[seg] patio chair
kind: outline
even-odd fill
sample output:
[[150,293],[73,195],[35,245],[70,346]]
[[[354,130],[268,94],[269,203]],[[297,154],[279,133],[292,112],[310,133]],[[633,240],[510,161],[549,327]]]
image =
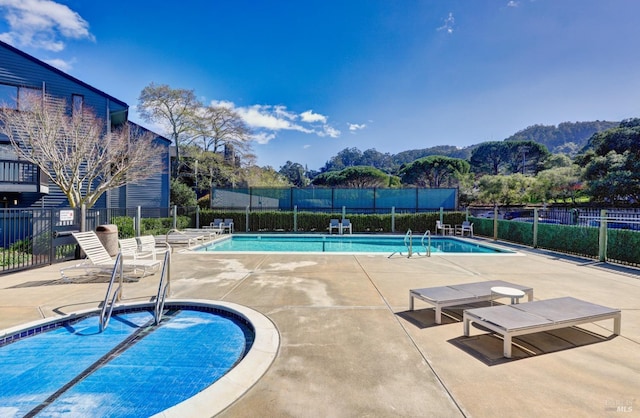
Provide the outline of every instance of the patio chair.
[[455,230],[456,235],[458,235],[464,236],[466,232],[470,237],[473,237],[473,225],[474,224],[469,221],[462,221],[464,222],[460,225],[456,225]]
[[233,219],[228,218],[227,217],[222,225],[223,232],[224,230],[228,230],[230,234],[234,232],[234,224]]
[[[87,274],[92,272],[98,274],[108,274],[112,272],[115,265],[115,261],[109,254],[93,230],[85,232],[76,232],[72,233],[78,244],[87,257],[79,264],[69,267],[60,270],[62,278],[66,280],[71,279],[67,276],[66,271],[72,269],[83,269]],[[138,276],[139,269],[143,271],[141,277],[145,277],[148,273],[157,271],[162,261],[150,260],[123,260],[123,270]]]
[[463,314],[463,321],[464,335],[468,337],[470,333],[470,323],[473,322],[503,336],[503,354],[507,359],[512,357],[512,337],[563,328],[609,319],[614,319],[613,334],[620,335],[621,329],[621,311],[570,297],[559,298],[512,305],[503,305],[465,310]]
[[217,218],[212,222],[210,223],[210,227],[217,229],[222,229],[223,227],[223,220],[218,218]]
[[453,229],[451,225],[449,224],[445,224],[438,220],[436,222],[436,233],[437,235],[440,231],[442,235],[449,235],[453,234]]
[[330,223],[328,228],[329,232],[330,235],[335,228],[336,232],[341,233],[341,225],[339,220],[337,219],[330,219]]
[[470,283],[455,285],[416,289],[410,290],[410,297],[409,310],[414,311],[414,299],[418,299],[435,307],[435,324],[441,324],[442,311],[442,307],[458,306],[470,303],[483,302],[492,301],[495,295],[491,288],[500,287],[505,287],[520,290],[527,295],[529,301],[533,301],[533,289],[529,287],[523,286],[500,280],[487,281]]
[[342,219],[342,221],[340,225],[340,234],[344,234],[345,230],[348,230],[350,235],[351,233],[352,235],[352,225],[350,221],[351,220],[344,218],[346,219]]

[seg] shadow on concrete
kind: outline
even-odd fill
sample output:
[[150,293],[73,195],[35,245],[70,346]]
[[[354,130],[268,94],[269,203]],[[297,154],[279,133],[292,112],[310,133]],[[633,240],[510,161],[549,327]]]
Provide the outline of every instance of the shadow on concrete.
[[[611,340],[615,335],[607,337],[576,327],[570,327],[555,330],[530,334],[513,338],[512,359],[503,358],[503,338],[498,334],[490,333],[466,337],[462,336],[447,341],[488,366],[493,366],[523,359],[540,355],[547,354]],[[472,322],[472,327],[486,331]]]

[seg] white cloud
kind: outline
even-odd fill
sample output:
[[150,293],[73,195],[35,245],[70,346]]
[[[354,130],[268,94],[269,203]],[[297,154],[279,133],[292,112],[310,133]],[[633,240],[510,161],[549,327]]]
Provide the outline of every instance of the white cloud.
[[311,147],[311,145],[309,144],[305,144],[304,146],[303,144],[303,149],[307,149]]
[[285,105],[256,105],[241,107],[236,107],[234,102],[213,100],[209,103],[214,106],[222,106],[233,110],[238,113],[247,125],[254,131],[253,140],[260,144],[265,144],[277,137],[277,132],[282,131],[294,131],[306,134],[314,134],[321,137],[330,137],[335,138],[340,136],[341,132],[327,123],[328,117],[308,110],[299,114],[290,110]]
[[341,133],[342,132],[328,125],[323,125],[322,130],[317,132],[318,135],[322,137],[327,136],[328,136],[332,138],[336,138],[340,136]]
[[53,59],[49,60],[45,60],[46,63],[56,68],[65,72],[69,72],[72,68],[72,64],[71,63],[61,59]]
[[507,7],[518,7],[519,5],[519,1],[511,0],[507,3]]
[[89,30],[89,23],[78,14],[65,5],[49,0],[0,0],[0,10],[9,27],[10,31],[0,34],[0,39],[6,42],[19,47],[30,47],[57,52],[62,51],[65,47],[64,39],[95,39]]
[[260,132],[259,132],[252,135],[252,140],[257,143],[260,144],[266,144],[270,142],[271,140],[275,139],[276,135],[274,133]]
[[447,18],[444,19],[444,23],[442,26],[437,28],[438,31],[445,31],[450,34],[453,33],[454,29],[455,21],[453,14],[453,13],[450,12]]
[[357,124],[347,123],[349,131],[350,131],[353,133],[354,133],[359,130],[365,129],[368,126],[365,124]]
[[311,109],[302,113],[301,114],[302,121],[310,123],[319,122],[326,123],[327,119],[327,117],[323,115],[314,113]]

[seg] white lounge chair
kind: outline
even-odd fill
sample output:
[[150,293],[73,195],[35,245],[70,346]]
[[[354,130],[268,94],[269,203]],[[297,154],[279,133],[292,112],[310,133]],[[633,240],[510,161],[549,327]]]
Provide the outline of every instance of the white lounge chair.
[[328,228],[329,232],[330,235],[335,228],[336,232],[341,233],[341,225],[339,220],[337,219],[330,219],[330,223]]
[[[115,261],[109,254],[100,241],[97,235],[91,230],[86,232],[76,232],[72,233],[87,258],[80,263],[60,270],[63,279],[69,279],[66,272],[71,269],[83,269],[87,273],[107,274],[112,272],[115,265]],[[150,260],[123,260],[123,270],[128,273],[132,273],[137,276],[141,270],[141,277],[145,276],[149,273],[157,271],[162,261]]]
[[347,230],[348,230],[350,235],[351,233],[352,235],[352,225],[350,221],[351,220],[344,218],[346,219],[342,219],[342,221],[340,225],[340,234],[344,234],[346,229]]
[[533,289],[529,287],[519,285],[499,280],[495,280],[455,285],[416,289],[410,290],[410,296],[409,311],[414,310],[414,299],[419,299],[435,307],[435,324],[441,324],[442,307],[446,307],[463,305],[469,303],[491,301],[495,295],[490,288],[495,287],[507,287],[517,289],[523,291],[528,297],[529,302],[533,300]]
[[136,238],[127,238],[125,239],[119,239],[118,242],[119,247],[122,254],[123,258],[136,260],[139,259],[152,258],[154,254],[152,252],[142,251]]
[[453,234],[453,229],[451,225],[449,224],[445,224],[438,220],[436,222],[436,234],[440,233],[440,231],[442,235],[448,235]]
[[155,260],[160,258],[159,256],[167,252],[171,252],[171,247],[169,243],[161,241],[156,241],[155,237],[151,235],[145,235],[136,238],[139,246],[139,250],[144,253],[152,253],[152,259]]
[[512,337],[567,327],[609,319],[614,319],[613,333],[620,336],[621,326],[621,311],[570,297],[559,298],[512,305],[503,305],[465,310],[463,314],[464,336],[470,336],[470,323],[474,322],[503,336],[503,356],[510,359],[512,355]]
[[172,229],[163,237],[161,236],[155,237],[156,241],[163,241],[172,246],[177,245],[186,245],[190,247],[197,245],[199,243],[205,242],[205,236],[199,233],[193,232],[189,232],[173,229]]

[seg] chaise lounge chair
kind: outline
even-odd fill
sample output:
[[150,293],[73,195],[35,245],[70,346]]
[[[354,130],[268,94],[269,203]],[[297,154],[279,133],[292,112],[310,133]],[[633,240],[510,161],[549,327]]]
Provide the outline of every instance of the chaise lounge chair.
[[529,301],[533,301],[533,289],[531,288],[499,280],[476,282],[472,283],[456,285],[416,289],[410,290],[410,299],[409,310],[414,310],[414,299],[419,299],[434,306],[435,310],[435,324],[441,324],[442,307],[455,306],[478,302],[490,301],[494,298],[495,294],[491,289],[493,287],[507,287],[520,290],[527,295]]
[[144,253],[152,253],[152,259],[155,260],[160,257],[158,256],[167,252],[171,252],[172,249],[169,243],[160,241],[161,242],[156,241],[153,235],[145,235],[136,238],[139,246],[140,251]]
[[571,327],[580,324],[594,322],[607,319],[614,319],[614,335],[620,335],[621,327],[621,311],[570,297],[559,298],[512,305],[504,305],[464,310],[463,317],[464,335],[469,337],[470,329],[470,323],[474,322],[503,336],[504,341],[503,350],[504,357],[511,358],[512,354],[512,337],[555,329]]
[[[115,265],[115,261],[109,254],[93,230],[86,232],[74,232],[72,234],[87,257],[83,262],[73,266],[62,269],[60,271],[62,278],[66,280],[71,279],[67,276],[66,271],[72,269],[83,269],[86,273],[108,274],[112,272]],[[145,277],[148,273],[157,271],[162,261],[150,260],[125,260],[123,263],[123,269],[128,273],[132,273],[137,276],[142,269],[141,277]]]

